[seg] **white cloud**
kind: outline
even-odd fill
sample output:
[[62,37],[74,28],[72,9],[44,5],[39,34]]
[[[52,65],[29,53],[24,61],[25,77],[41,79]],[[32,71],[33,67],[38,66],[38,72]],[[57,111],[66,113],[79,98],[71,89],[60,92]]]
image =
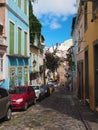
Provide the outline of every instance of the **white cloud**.
[[53,21],[50,25],[51,30],[52,29],[56,29],[61,28],[61,25],[58,23]]
[[[62,21],[66,20],[68,15],[74,14],[76,13],[76,9],[75,6],[76,0],[38,0],[38,1],[37,3],[33,3],[33,11],[35,15],[39,18],[42,18],[42,16],[46,16],[47,20],[46,18],[44,22],[48,21],[47,22],[47,24],[50,24],[50,28],[51,27],[55,28],[60,27],[60,24],[56,21],[53,19],[61,19]],[[52,22],[54,21],[54,23]]]

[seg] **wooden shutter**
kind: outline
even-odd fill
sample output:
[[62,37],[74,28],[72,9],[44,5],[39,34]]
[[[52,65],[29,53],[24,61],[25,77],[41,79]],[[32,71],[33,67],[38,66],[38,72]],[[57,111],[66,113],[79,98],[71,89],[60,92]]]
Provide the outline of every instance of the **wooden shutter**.
[[18,28],[18,54],[21,55],[21,32],[22,32],[20,28]]
[[10,24],[10,34],[9,32],[10,36],[10,54],[13,54],[14,52],[14,25],[11,21]]
[[24,54],[27,55],[27,33],[25,31],[24,36]]

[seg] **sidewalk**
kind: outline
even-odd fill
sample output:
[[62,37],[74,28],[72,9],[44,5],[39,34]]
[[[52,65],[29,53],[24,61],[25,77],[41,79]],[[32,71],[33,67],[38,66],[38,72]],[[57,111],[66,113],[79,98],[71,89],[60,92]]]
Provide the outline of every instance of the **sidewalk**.
[[80,101],[79,100],[75,95],[73,95],[73,99],[78,110],[79,114],[81,117],[81,119],[85,125],[87,130],[98,130],[98,113],[96,112],[91,111],[89,107],[90,106],[85,105]]

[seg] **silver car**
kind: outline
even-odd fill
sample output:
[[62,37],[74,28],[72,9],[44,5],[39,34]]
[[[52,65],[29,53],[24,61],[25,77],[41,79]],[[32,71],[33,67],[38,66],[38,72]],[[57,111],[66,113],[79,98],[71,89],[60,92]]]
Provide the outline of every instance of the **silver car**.
[[39,84],[35,84],[37,85],[32,85],[33,89],[34,88],[37,99],[37,100],[41,101],[44,97],[45,99],[45,91],[43,86]]
[[11,102],[8,90],[4,89],[5,88],[0,88],[0,119],[4,119],[3,118],[6,120],[10,120],[11,118]]

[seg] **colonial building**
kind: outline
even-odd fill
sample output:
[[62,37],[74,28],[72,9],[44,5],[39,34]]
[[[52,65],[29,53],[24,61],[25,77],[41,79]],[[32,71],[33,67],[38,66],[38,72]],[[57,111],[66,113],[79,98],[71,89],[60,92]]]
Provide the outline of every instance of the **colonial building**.
[[76,38],[77,53],[77,86],[78,86],[77,90],[78,88],[77,92],[78,90],[77,94],[80,100],[81,98],[81,100],[85,97],[83,96],[84,90],[84,82],[83,81],[84,73],[83,69],[84,71],[84,44],[83,46],[84,42],[84,38],[83,40],[84,36],[84,17],[83,12],[84,2],[80,1],[79,7],[77,11],[78,11],[76,22],[76,32],[77,40]]
[[89,0],[86,2],[84,2],[84,33],[85,31],[84,36],[84,41],[85,39],[84,45],[84,49],[85,65],[85,100],[88,101],[89,104],[91,109],[93,110],[97,110],[98,106],[98,74],[97,70],[98,66],[98,58],[97,60],[98,54],[98,34],[97,36],[98,32],[98,1],[96,0],[92,1],[94,0]]
[[71,33],[73,45],[73,49],[72,47],[73,51],[73,55],[72,55],[74,63],[73,74],[73,88],[77,89],[77,40],[76,33],[77,35],[76,26],[76,17],[77,16],[73,17],[72,24],[72,29]]
[[[35,38],[33,46],[31,43],[30,46],[30,84],[44,84],[44,45],[45,47],[44,42],[44,38],[41,34],[40,39],[38,39],[37,35],[35,35]],[[39,49],[39,45],[38,44],[40,44],[40,48]],[[39,43],[38,42],[39,40],[41,42]]]
[[35,35],[35,39],[33,44],[30,44],[30,84],[38,84],[39,80],[38,82],[39,74],[39,65],[38,60],[39,62],[39,55],[38,57],[39,51],[38,43],[38,39],[37,35]]
[[[78,4],[78,9],[75,28],[78,33],[80,37],[77,41],[78,41],[79,45],[78,44],[77,49],[80,50],[80,54],[78,50],[78,59],[77,65],[78,64],[77,68],[78,74],[79,79],[78,80],[80,83],[77,84],[80,89],[80,98],[82,98],[84,102],[85,103],[89,104],[89,107],[93,110],[97,110],[98,112],[98,57],[97,59],[98,55],[98,0],[91,0],[83,1],[85,0],[80,0],[80,2]],[[76,36],[77,38],[77,35]]]
[[5,78],[4,69],[5,64],[6,66],[4,59],[6,53],[7,45],[5,41],[6,41],[6,35],[4,26],[5,24],[5,20],[3,18],[4,14],[5,16],[5,11],[6,11],[3,5],[3,3],[1,3],[0,6],[0,85],[1,85]]
[[3,71],[4,79],[1,85],[1,86],[9,89],[10,88],[16,85],[24,85],[28,84],[29,74],[28,68],[29,64],[28,65],[29,51],[29,22],[28,17],[29,1],[25,0],[0,0],[0,23],[4,24],[3,25],[3,31],[2,35],[4,38],[5,42],[4,42],[7,47],[6,53],[4,53],[3,60],[5,61],[3,65]]

